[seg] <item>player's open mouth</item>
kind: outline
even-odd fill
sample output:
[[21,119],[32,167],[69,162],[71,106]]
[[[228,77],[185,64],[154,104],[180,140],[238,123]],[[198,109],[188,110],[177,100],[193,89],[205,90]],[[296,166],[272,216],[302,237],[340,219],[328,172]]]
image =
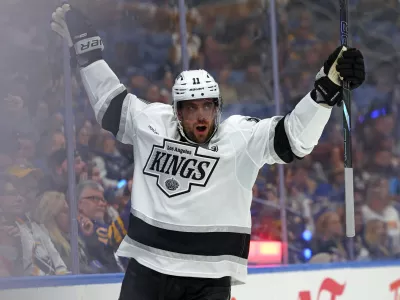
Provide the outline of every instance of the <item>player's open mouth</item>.
[[207,128],[206,126],[196,126],[196,130],[201,133],[205,132]]

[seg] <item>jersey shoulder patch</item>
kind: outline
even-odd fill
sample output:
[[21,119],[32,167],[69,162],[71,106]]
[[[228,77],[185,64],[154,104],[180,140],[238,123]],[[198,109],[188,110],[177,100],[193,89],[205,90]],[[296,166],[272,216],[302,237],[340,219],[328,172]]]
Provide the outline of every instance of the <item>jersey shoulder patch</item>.
[[254,117],[246,117],[246,121],[258,123],[261,119]]

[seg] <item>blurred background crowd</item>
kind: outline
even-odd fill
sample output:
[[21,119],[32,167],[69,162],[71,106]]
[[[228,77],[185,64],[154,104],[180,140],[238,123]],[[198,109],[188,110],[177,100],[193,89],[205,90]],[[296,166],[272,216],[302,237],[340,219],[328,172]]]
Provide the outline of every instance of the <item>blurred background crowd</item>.
[[[399,180],[400,128],[398,117],[400,101],[398,51],[400,44],[399,1],[350,0],[351,44],[361,49],[365,55],[368,81],[353,93],[353,139],[354,155],[356,238],[350,248],[345,239],[343,146],[341,109],[336,108],[320,142],[311,155],[284,168],[284,195],[280,195],[278,169],[276,165],[262,167],[253,189],[254,200],[251,209],[253,220],[252,241],[282,241],[282,226],[287,226],[289,263],[295,263],[393,259],[400,255],[400,184]],[[62,44],[49,27],[50,15],[59,2],[47,0],[2,0],[0,6],[0,155],[0,277],[70,274],[72,261],[69,207]],[[224,103],[224,118],[234,114],[265,118],[274,115],[276,104],[273,93],[272,58],[269,11],[269,0],[187,0],[187,47],[191,68],[203,68],[211,72],[219,83]],[[123,272],[127,262],[114,254],[128,227],[133,170],[132,148],[116,141],[111,134],[99,128],[78,75],[74,71],[72,79],[74,122],[74,161],[77,208],[79,262],[81,274]],[[176,75],[181,69],[181,50],[177,1],[159,0],[70,0],[91,19],[104,40],[106,60],[130,92],[151,102],[171,103],[171,89]],[[280,96],[278,100],[283,113],[288,113],[313,86],[314,77],[331,51],[339,45],[338,0],[276,0]],[[287,224],[281,223],[279,198],[285,196]]]

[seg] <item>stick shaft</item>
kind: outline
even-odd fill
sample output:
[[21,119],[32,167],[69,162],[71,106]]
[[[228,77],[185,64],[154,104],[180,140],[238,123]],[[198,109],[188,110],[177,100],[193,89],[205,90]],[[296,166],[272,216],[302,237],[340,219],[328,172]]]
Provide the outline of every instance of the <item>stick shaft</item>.
[[[342,90],[343,100],[343,119],[344,141],[344,156],[345,178],[345,193],[346,215],[346,235],[349,237],[355,237],[354,207],[354,188],[353,179],[352,156],[352,147],[351,124],[351,92],[349,86],[349,82],[344,81]],[[349,41],[348,42],[349,35],[348,0],[340,0],[340,31],[341,45],[348,47]]]

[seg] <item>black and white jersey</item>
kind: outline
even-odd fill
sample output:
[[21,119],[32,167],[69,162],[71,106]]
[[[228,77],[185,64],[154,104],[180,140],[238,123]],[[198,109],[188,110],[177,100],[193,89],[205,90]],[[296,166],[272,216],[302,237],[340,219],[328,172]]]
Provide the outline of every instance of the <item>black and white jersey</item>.
[[159,103],[149,104],[128,92],[105,62],[100,60],[81,70],[82,79],[99,123],[107,130],[112,131],[121,142],[133,145],[135,163],[130,221],[128,233],[118,250],[117,255],[135,258],[138,262],[161,273],[179,276],[215,278],[231,275],[234,283],[246,282],[251,225],[250,207],[252,198],[252,191],[259,169],[265,164],[286,163],[309,154],[317,143],[329,118],[331,110],[316,103],[307,94],[289,115],[260,120],[242,116],[232,116],[222,123],[206,148],[181,141],[172,106]]

